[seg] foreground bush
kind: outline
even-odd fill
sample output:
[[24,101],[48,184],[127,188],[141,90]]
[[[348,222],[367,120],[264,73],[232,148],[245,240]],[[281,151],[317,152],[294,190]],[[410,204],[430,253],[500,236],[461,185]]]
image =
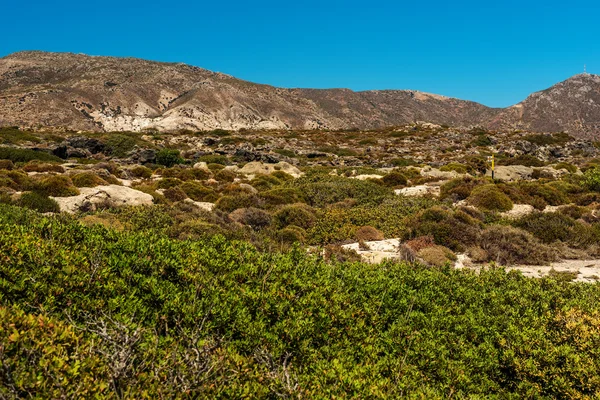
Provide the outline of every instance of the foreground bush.
[[2,359],[0,398],[278,398],[400,398],[407,395],[422,398],[592,398],[600,395],[600,368],[598,346],[600,339],[600,286],[565,282],[553,279],[530,279],[499,269],[482,269],[482,273],[390,263],[379,265],[326,263],[296,247],[284,254],[260,253],[248,244],[228,241],[219,236],[197,241],[176,241],[151,232],[119,233],[99,226],[85,227],[67,217],[48,218],[13,207],[0,205],[0,339]]
[[525,264],[528,265],[542,265],[557,259],[556,252],[549,247],[542,244],[528,232],[508,226],[494,225],[485,229],[481,234],[479,241],[480,248],[485,252],[478,254],[476,262],[495,262],[501,265]]
[[49,212],[59,212],[60,210],[58,205],[56,201],[42,194],[34,192],[26,192],[28,193],[23,193],[17,202],[18,205],[29,209],[44,213]]

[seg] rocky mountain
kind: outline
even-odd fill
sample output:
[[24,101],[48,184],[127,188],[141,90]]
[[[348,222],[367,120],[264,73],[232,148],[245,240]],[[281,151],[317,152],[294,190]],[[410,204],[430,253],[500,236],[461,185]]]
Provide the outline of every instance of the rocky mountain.
[[230,76],[183,64],[154,62],[130,58],[96,57],[69,53],[51,53],[32,51],[15,53],[0,59],[0,126],[14,125],[28,127],[51,126],[76,130],[113,131],[155,128],[163,130],[194,129],[327,129],[375,128],[421,121],[465,127],[477,125],[502,129],[521,128],[536,131],[563,131],[588,136],[597,133],[595,121],[600,121],[600,76],[578,75],[547,90],[533,94],[521,104],[505,109],[493,109],[477,103],[409,90],[389,90],[356,92],[346,89],[287,89],[247,82]]
[[520,129],[542,132],[555,132],[564,131],[579,137],[600,137],[600,76],[585,73],[576,75],[545,90],[533,93],[524,101],[516,105],[503,110],[494,118],[487,122],[487,126],[501,128],[511,126]]

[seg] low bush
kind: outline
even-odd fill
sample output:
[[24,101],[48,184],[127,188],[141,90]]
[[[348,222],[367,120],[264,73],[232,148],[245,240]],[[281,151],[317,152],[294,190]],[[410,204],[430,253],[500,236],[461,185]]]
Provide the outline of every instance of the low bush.
[[541,265],[556,260],[558,255],[549,247],[541,243],[532,235],[526,231],[509,226],[499,225],[492,225],[482,231],[478,241],[480,248],[485,251],[485,256],[479,254],[479,261],[495,262],[501,265],[526,264],[529,265]]
[[227,212],[231,212],[237,209],[242,208],[262,208],[263,202],[259,197],[254,194],[240,194],[235,196],[223,196],[217,200],[216,204],[216,208],[223,211]]
[[468,177],[455,178],[446,183],[442,184],[440,188],[440,199],[450,199],[453,201],[457,201],[464,200],[468,198],[472,191],[476,186],[480,186],[489,182],[485,179],[475,178],[467,176]]
[[61,197],[66,197],[78,195],[79,191],[73,184],[72,180],[68,176],[62,175],[57,175],[48,177],[34,183],[33,186],[33,190],[46,196]]
[[179,187],[189,198],[195,201],[208,202],[212,202],[218,200],[218,194],[212,189],[208,188],[197,182],[188,181],[183,183]]
[[499,165],[507,166],[514,165],[521,165],[531,167],[541,167],[545,165],[545,163],[536,157],[531,155],[524,154],[521,155],[499,159],[497,163]]
[[71,180],[76,187],[93,187],[103,185],[107,185],[107,182],[98,176],[94,173],[90,172],[84,172],[71,176]]
[[443,246],[435,245],[423,248],[417,252],[417,256],[421,258],[425,263],[431,266],[440,267],[451,263],[456,260],[456,255],[449,249]]
[[27,172],[38,172],[42,173],[45,172],[49,172],[64,173],[65,171],[63,167],[59,164],[45,163],[41,163],[37,161],[30,161],[21,168],[22,171]]
[[151,169],[144,166],[139,165],[130,169],[129,171],[133,177],[138,178],[144,179],[148,179],[152,176],[153,172]]
[[43,151],[39,151],[28,149],[15,148],[7,147],[0,147],[0,160],[9,160],[15,163],[18,162],[28,162],[34,160],[44,161],[49,162],[63,162],[60,158],[49,153]]
[[267,212],[263,210],[255,208],[242,208],[234,211],[229,215],[231,219],[241,224],[250,226],[254,230],[258,231],[263,229],[271,225],[272,219],[271,215]]
[[224,169],[217,171],[214,175],[214,177],[217,181],[222,182],[232,182],[236,179],[236,175],[235,173],[231,171],[226,169]]
[[58,203],[54,200],[45,195],[39,193],[33,192],[27,192],[22,194],[16,203],[17,205],[33,210],[44,213],[49,212],[56,213],[60,211]]
[[588,189],[593,191],[600,192],[600,167],[595,167],[589,169],[584,172],[584,184]]
[[277,240],[283,243],[287,244],[300,243],[304,243],[306,240],[306,232],[302,227],[291,225],[277,231],[276,236]]
[[309,229],[314,226],[317,219],[314,210],[310,207],[304,204],[296,204],[285,206],[278,210],[273,214],[273,218],[275,226],[281,229],[291,225],[300,227],[304,229]]
[[378,241],[384,239],[384,235],[382,232],[371,226],[362,226],[356,230],[355,237],[358,242],[364,241]]
[[454,210],[438,206],[434,206],[407,218],[405,224],[407,229],[403,239],[409,240],[423,236],[432,236],[436,244],[444,246],[456,251],[464,251],[465,248],[476,243],[481,229],[481,222],[475,219],[462,211]]
[[282,181],[273,175],[259,175],[250,181],[250,184],[259,191],[263,191],[271,189],[282,184]]
[[158,165],[162,165],[168,168],[175,166],[173,165],[181,164],[185,161],[183,159],[180,155],[180,151],[173,149],[165,149],[167,148],[159,150],[156,154],[156,162]]
[[510,198],[493,184],[488,184],[486,185],[478,186],[473,189],[467,200],[468,203],[480,209],[487,211],[497,211],[502,212],[511,210],[513,207],[513,203]]
[[157,186],[159,189],[166,189],[179,186],[183,183],[180,179],[176,178],[163,178],[159,180],[158,179]]
[[453,171],[461,174],[465,174],[468,172],[469,168],[468,166],[458,163],[451,163],[444,165],[439,169],[442,171],[449,172]]
[[210,164],[214,164],[227,165],[229,164],[228,158],[225,156],[217,154],[214,154],[210,155],[205,155],[198,157],[197,162],[206,162],[209,166],[210,167]]
[[174,202],[181,201],[182,201],[186,199],[188,197],[185,191],[183,191],[180,187],[176,186],[177,187],[171,187],[164,190],[163,194],[167,200]]
[[0,170],[13,170],[14,168],[14,163],[10,160],[0,160]]
[[408,182],[408,180],[406,176],[399,172],[394,171],[389,173],[381,178],[381,179],[385,185],[390,187],[405,186]]
[[277,188],[269,190],[260,193],[260,197],[264,200],[266,205],[273,206],[289,204],[297,203],[302,202],[302,195],[297,189],[291,188]]
[[512,222],[512,225],[528,231],[544,243],[552,243],[559,241],[566,243],[571,246],[577,248],[585,248],[598,242],[600,238],[598,230],[587,224],[576,221],[568,215],[558,212],[553,213],[537,213],[528,215]]

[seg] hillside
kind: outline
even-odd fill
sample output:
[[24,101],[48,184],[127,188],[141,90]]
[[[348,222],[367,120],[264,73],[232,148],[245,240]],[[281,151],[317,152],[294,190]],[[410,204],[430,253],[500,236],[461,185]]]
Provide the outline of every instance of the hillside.
[[186,65],[107,57],[94,57],[63,53],[21,52],[0,59],[0,125],[37,126],[64,126],[71,129],[100,131],[129,130],[135,131],[148,127],[169,130],[185,128],[194,129],[231,129],[248,128],[257,129],[371,128],[403,124],[417,120],[454,125],[468,125],[494,115],[494,111],[480,104],[412,91],[378,91],[356,92],[346,89],[317,90],[313,89],[283,89],[244,81],[225,75]]
[[43,127],[65,127],[72,130],[105,131],[139,131],[145,128],[164,130],[255,129],[372,129],[422,121],[459,127],[481,126],[493,129],[522,129],[538,132],[566,132],[578,137],[597,137],[600,133],[600,76],[588,74],[579,74],[545,90],[534,93],[521,103],[504,109],[495,109],[473,102],[410,90],[391,90],[355,92],[348,89],[286,89],[244,81],[230,76],[179,63],[163,63],[130,58],[96,57],[77,54],[30,51],[16,53],[0,59],[0,126]]

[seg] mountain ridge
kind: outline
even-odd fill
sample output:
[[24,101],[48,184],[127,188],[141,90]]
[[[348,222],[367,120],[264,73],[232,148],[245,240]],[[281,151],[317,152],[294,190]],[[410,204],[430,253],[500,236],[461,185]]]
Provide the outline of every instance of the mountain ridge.
[[104,131],[139,130],[150,128],[166,130],[191,129],[372,129],[421,121],[464,127],[480,126],[495,129],[523,129],[543,132],[566,131],[577,136],[597,136],[600,129],[600,87],[600,75],[578,74],[549,88],[533,93],[521,102],[507,108],[492,108],[476,102],[412,90],[375,90],[355,91],[345,88],[320,89],[300,88],[284,88],[242,80],[229,75],[181,63],[152,61],[129,57],[125,58],[36,51],[22,51],[0,58],[0,125],[14,125],[27,127],[48,126],[80,130]]

